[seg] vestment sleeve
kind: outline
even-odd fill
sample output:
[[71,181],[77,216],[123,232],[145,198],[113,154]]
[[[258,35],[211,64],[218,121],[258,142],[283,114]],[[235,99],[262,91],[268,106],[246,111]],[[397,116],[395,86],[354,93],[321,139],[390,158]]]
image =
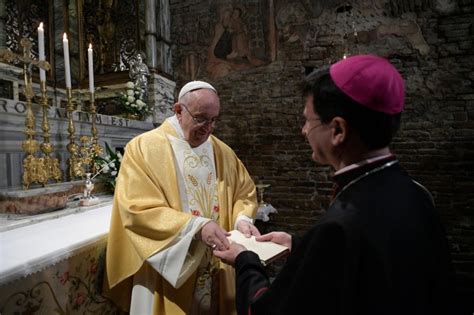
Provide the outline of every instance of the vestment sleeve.
[[235,225],[238,215],[244,215],[250,218],[255,218],[256,212],[258,207],[256,197],[256,189],[254,183],[245,167],[239,159],[237,162],[237,179],[235,185],[233,200],[233,222]]

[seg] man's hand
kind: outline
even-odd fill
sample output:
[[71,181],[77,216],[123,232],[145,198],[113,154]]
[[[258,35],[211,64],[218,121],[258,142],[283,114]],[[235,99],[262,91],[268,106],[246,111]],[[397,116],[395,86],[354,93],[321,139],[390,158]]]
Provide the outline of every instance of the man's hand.
[[238,230],[247,237],[253,236],[257,236],[256,237],[261,235],[257,228],[251,223],[245,220],[239,220],[237,224],[237,230]]
[[214,250],[213,253],[216,257],[220,258],[223,262],[230,265],[234,265],[236,257],[243,251],[247,250],[246,249],[245,247],[239,244],[235,243],[231,243],[229,248],[228,249],[223,251],[219,250]]
[[209,246],[214,250],[225,250],[229,248],[229,242],[227,238],[230,234],[220,227],[216,222],[211,220],[203,226],[197,236],[202,241]]
[[271,241],[278,244],[288,247],[291,252],[292,239],[291,235],[287,233],[283,232],[270,232],[270,233],[260,236],[256,237],[256,240],[259,241],[263,242],[267,241]]

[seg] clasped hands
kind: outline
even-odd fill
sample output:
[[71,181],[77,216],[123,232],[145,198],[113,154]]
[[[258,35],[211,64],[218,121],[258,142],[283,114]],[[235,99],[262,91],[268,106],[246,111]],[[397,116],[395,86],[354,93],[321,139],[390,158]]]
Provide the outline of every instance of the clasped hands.
[[[204,242],[205,244],[209,246],[214,250],[218,250],[223,251],[229,249],[230,243],[227,238],[230,234],[222,228],[214,221],[211,220],[205,224],[197,235],[197,238]],[[249,222],[244,220],[240,220],[237,224],[236,228],[241,232],[247,237],[254,236],[260,236],[260,232],[258,230],[253,224]]]
[[[210,221],[201,228],[201,230],[198,234],[198,238],[213,249],[213,254],[225,263],[232,265],[234,264],[236,258],[241,252],[246,250],[245,246],[235,243],[230,243],[227,238],[230,234],[219,226],[216,222]],[[262,236],[257,228],[251,223],[244,220],[242,220],[237,223],[237,229],[247,237],[255,236],[257,241],[263,241],[261,242],[270,241],[287,247],[291,250],[291,235],[284,232],[271,232]]]

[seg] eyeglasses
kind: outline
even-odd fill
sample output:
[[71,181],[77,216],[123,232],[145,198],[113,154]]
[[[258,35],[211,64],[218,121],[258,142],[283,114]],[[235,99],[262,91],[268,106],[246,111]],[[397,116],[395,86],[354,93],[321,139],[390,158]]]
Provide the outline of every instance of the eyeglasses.
[[302,118],[301,116],[300,123],[301,127],[303,128],[308,125],[309,125],[310,122],[315,121],[321,121],[321,119],[319,118],[310,118],[308,119],[303,116]]
[[201,126],[203,126],[209,124],[213,126],[217,123],[218,118],[217,117],[210,119],[199,117],[194,116],[189,110],[185,104],[180,103],[180,104],[188,113],[192,118],[195,124]]
[[305,130],[306,126],[308,126],[311,121],[321,121],[321,119],[319,118],[309,118],[311,119],[306,119],[304,120],[303,129],[304,134],[307,136],[311,133],[310,132],[319,127],[323,125],[321,122],[319,125],[313,126],[312,127]]

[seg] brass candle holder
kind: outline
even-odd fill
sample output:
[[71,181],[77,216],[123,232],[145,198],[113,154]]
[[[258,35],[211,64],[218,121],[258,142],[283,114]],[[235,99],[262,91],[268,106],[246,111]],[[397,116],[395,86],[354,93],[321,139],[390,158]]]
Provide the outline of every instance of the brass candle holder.
[[31,70],[34,65],[47,71],[50,69],[50,65],[45,61],[34,60],[31,56],[31,50],[32,44],[30,40],[26,38],[22,38],[20,41],[20,45],[22,48],[22,54],[17,54],[7,49],[0,49],[0,60],[10,62],[17,60],[23,64],[24,70],[24,81],[25,85],[24,92],[27,101],[26,104],[25,131],[26,138],[22,144],[22,149],[27,155],[23,162],[23,172],[22,181],[24,189],[28,189],[30,184],[37,183],[44,185],[48,182],[48,178],[43,158],[34,155],[39,151],[39,144],[34,138],[36,134],[35,129],[35,118],[32,109],[32,100],[34,96],[32,85],[32,78]]
[[[101,156],[103,152],[103,148],[98,144],[98,133],[96,125],[96,110],[94,93],[90,93],[90,107],[92,123],[91,129],[92,139],[92,146],[91,148],[93,157]],[[95,163],[92,163],[92,172],[95,173],[98,171],[96,166]]]
[[[23,162],[23,175],[22,180],[24,190],[28,189],[30,184],[35,183],[41,183],[44,187],[48,180],[46,169],[44,165],[44,159],[36,156],[35,155],[39,148],[39,144],[34,138],[36,134],[35,130],[35,118],[32,109],[32,99],[34,96],[31,79],[31,74],[28,69],[30,67],[25,64],[24,65],[24,74],[25,86],[24,93],[27,100],[25,124],[25,132],[26,138],[22,144],[22,149],[27,155]],[[24,46],[24,51],[26,51],[26,46]]]
[[50,155],[54,150],[54,146],[50,142],[50,135],[49,133],[50,129],[48,119],[48,110],[49,106],[46,94],[46,81],[41,81],[40,85],[41,93],[40,104],[42,108],[42,117],[43,143],[39,146],[44,155],[44,163],[47,174],[48,180],[51,179],[55,180],[57,182],[61,181],[62,177],[62,172],[59,166],[59,160],[50,156]]
[[67,149],[69,153],[68,164],[69,172],[68,170],[69,177],[72,181],[75,178],[80,178],[84,177],[85,173],[84,166],[82,160],[79,156],[79,146],[75,142],[75,128],[73,118],[73,113],[75,109],[72,100],[72,91],[70,87],[66,88],[67,100],[67,105],[66,110],[68,121],[68,136],[69,142],[67,146]]

